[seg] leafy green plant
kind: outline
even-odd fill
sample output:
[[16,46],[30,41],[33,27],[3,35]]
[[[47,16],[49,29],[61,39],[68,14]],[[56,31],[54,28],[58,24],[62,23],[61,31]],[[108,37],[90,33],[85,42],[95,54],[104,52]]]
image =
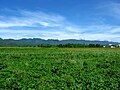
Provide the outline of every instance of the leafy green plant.
[[18,48],[8,48],[4,47],[6,48],[0,48],[0,90],[120,90],[120,49],[98,48],[52,48],[54,47],[48,48],[37,48],[39,47],[29,48],[20,47]]

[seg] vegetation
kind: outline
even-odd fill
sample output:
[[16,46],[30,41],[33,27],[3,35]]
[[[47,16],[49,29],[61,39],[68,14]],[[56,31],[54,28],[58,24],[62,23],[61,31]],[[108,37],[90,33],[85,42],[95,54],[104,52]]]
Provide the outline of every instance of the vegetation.
[[68,43],[70,44],[60,44],[56,45],[44,44],[37,45],[36,47],[53,47],[66,48],[78,48],[82,47],[83,48],[90,47],[94,48],[92,47],[103,47],[103,45],[97,44],[72,44]]
[[114,45],[118,45],[119,43],[118,42],[114,42],[102,41],[97,41],[83,40],[74,40],[76,39],[61,40],[62,41],[50,39],[46,40],[37,38],[29,39],[22,39],[18,40],[10,39],[1,39],[0,37],[0,46],[3,47],[7,46],[10,47],[8,46],[23,47],[30,47],[44,45],[44,46],[47,45],[47,46],[50,45],[55,45],[53,46],[60,45],[65,45],[63,46],[73,44],[72,47],[74,45],[78,46],[83,47],[87,45],[93,45],[91,46],[96,45],[100,45],[98,46],[103,45],[107,45],[111,44]]
[[113,49],[107,48],[59,48],[55,47],[47,48],[42,48],[38,47],[34,48],[27,48],[22,47],[16,48],[7,47],[7,48],[2,47],[1,49],[0,47],[0,90],[120,90],[120,49],[118,48]]

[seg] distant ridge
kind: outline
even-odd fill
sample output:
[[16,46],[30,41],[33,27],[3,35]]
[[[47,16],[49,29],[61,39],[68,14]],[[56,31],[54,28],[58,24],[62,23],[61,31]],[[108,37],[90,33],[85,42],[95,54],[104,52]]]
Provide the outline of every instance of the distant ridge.
[[28,46],[33,46],[41,44],[48,44],[52,45],[65,44],[96,44],[105,45],[112,44],[116,45],[120,43],[117,42],[103,41],[93,40],[95,41],[89,40],[82,40],[70,39],[64,40],[50,39],[46,40],[38,38],[28,39],[25,38],[17,40],[11,39],[4,39],[0,38],[0,46],[25,46],[30,45]]

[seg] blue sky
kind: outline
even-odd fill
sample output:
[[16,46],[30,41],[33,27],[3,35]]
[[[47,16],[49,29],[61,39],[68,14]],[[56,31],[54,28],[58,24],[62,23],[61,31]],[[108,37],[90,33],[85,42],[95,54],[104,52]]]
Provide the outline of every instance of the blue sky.
[[0,0],[0,37],[6,39],[11,38],[15,39],[28,38],[32,38],[53,39],[60,39],[58,40],[65,39],[76,39],[97,40],[102,40],[115,41],[120,42],[120,0]]

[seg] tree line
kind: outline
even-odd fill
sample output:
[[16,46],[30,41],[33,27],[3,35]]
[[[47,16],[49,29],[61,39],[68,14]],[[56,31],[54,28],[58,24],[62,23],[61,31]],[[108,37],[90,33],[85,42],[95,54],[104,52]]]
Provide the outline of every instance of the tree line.
[[56,45],[46,44],[41,44],[33,47],[53,47],[66,48],[74,48],[87,47],[103,47],[103,45],[97,44],[60,44]]

